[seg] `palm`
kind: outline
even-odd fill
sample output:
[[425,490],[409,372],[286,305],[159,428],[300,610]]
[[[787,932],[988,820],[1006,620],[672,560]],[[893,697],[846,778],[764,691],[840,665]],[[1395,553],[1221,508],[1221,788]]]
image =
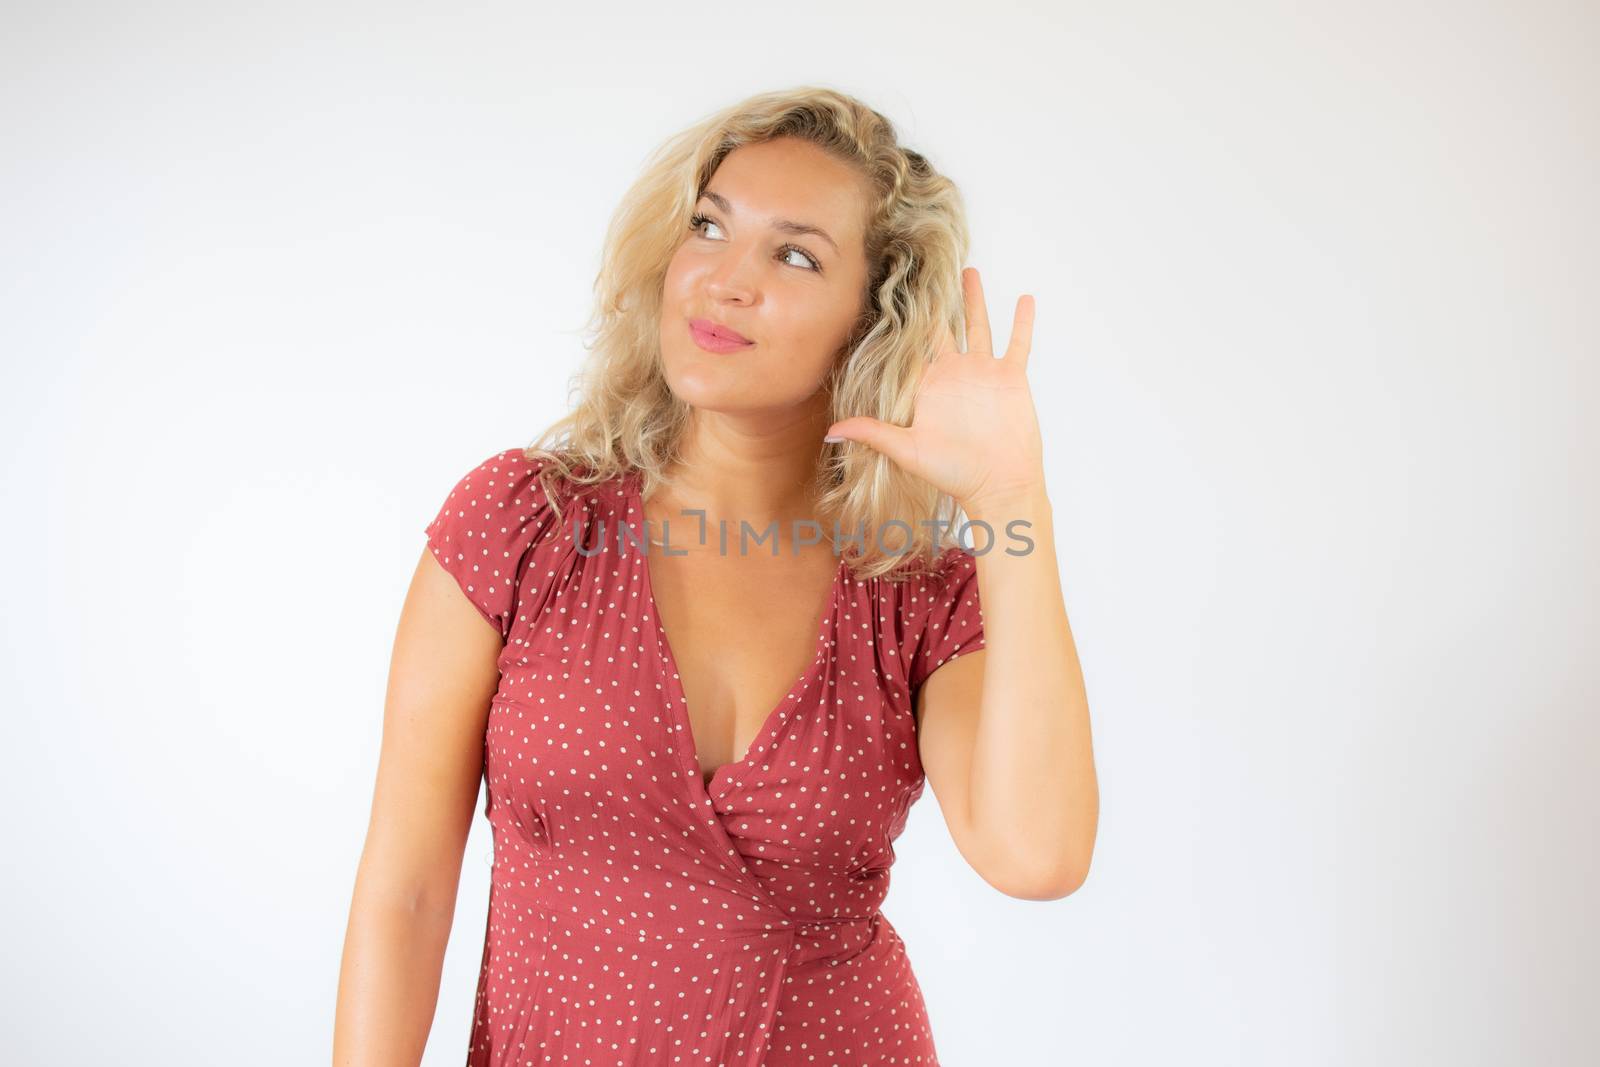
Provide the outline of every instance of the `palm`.
[[963,502],[998,498],[1042,483],[1042,448],[1039,426],[1026,374],[1035,304],[1031,295],[1019,298],[1015,323],[1006,353],[996,359],[977,271],[963,270],[967,331],[966,352],[959,351],[954,335],[947,330],[943,346],[925,373],[916,397],[911,426],[898,428],[862,416],[840,421],[831,431],[857,439],[885,454],[899,466]]

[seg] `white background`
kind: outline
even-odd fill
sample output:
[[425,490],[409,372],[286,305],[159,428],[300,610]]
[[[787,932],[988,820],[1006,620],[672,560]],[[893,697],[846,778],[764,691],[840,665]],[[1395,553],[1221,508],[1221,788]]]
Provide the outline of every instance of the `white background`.
[[[1597,13],[1590,4],[1181,4],[432,5],[385,3],[7,5],[0,40],[0,289],[7,583],[4,670],[5,1063],[301,1065],[327,1061],[348,898],[368,816],[390,642],[425,526],[458,476],[494,451],[523,444],[565,409],[605,221],[652,146],[706,113],[756,91],[816,82],[876,105],[964,189],[997,337],[1023,291],[1038,299],[1031,377],[1042,418],[1069,612],[1088,676],[1103,807],[1090,881],[1060,902],[1018,902],[989,889],[953,850],[931,793],[912,811],[886,910],[908,943],[946,1065],[1579,1064],[1595,1054],[1600,895],[1597,432]],[[426,1064],[463,1061],[483,933],[491,845],[479,803]]]

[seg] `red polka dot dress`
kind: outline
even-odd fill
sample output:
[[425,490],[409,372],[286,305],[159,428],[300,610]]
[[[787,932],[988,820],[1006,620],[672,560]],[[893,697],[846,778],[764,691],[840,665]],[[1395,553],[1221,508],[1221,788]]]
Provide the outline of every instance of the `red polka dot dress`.
[[925,1005],[903,943],[882,912],[897,838],[924,784],[910,694],[936,667],[985,644],[974,558],[958,547],[947,550],[932,578],[856,580],[841,562],[816,639],[816,658],[768,717],[745,755],[704,782],[670,645],[654,610],[643,545],[646,527],[636,471],[564,499],[559,520],[536,476],[542,465],[510,448],[462,476],[426,530],[432,553],[505,640],[484,746],[485,810],[495,842],[489,910],[467,1065],[933,1065],[938,1063]]

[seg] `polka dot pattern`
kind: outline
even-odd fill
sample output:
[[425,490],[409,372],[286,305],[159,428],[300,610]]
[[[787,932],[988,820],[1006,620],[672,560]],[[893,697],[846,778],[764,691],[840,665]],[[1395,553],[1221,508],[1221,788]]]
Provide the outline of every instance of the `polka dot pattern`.
[[484,746],[485,810],[495,842],[489,908],[467,1067],[543,1064],[796,1065],[937,1065],[925,1004],[903,943],[883,912],[896,840],[923,785],[911,694],[938,666],[984,645],[974,557],[953,547],[930,578],[857,580],[841,565],[811,665],[769,716],[745,756],[703,779],[669,642],[655,613],[646,565],[640,476],[634,471],[565,500],[559,521],[536,477],[543,464],[509,448],[462,476],[427,529],[429,549],[504,640]]

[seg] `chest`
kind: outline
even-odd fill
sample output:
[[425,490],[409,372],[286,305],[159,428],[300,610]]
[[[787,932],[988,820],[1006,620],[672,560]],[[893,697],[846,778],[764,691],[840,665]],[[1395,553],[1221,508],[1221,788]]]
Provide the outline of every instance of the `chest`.
[[645,559],[655,611],[679,678],[702,771],[708,777],[722,766],[740,760],[769,718],[795,686],[826,657],[821,632],[840,577],[840,560],[827,548],[801,553],[726,555],[710,550],[675,557],[655,550]]

